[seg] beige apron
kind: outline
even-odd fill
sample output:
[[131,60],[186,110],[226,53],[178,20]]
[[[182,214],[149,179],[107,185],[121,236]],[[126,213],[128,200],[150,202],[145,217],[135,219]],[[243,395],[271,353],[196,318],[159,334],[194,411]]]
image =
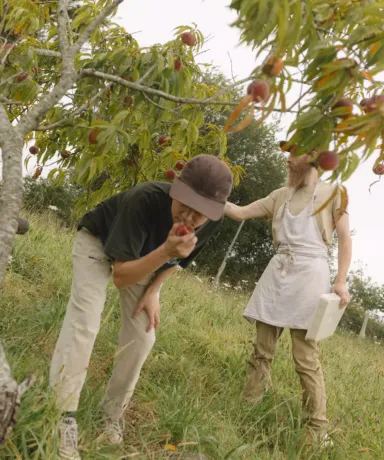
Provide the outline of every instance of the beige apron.
[[316,185],[310,204],[300,214],[293,216],[289,210],[289,206],[292,196],[279,209],[276,218],[282,220],[277,236],[278,246],[278,252],[272,259],[258,282],[244,313],[244,317],[250,321],[257,320],[274,326],[295,329],[308,329],[314,311],[321,295],[330,292],[329,251],[321,236],[314,213],[314,201],[318,185]]

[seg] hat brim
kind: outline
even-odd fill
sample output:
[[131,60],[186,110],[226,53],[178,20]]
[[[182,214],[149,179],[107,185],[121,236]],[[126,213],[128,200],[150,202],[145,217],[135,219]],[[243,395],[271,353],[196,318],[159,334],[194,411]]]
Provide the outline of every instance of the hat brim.
[[175,179],[175,180],[171,187],[170,192],[171,198],[176,200],[198,212],[212,221],[218,221],[223,216],[225,204],[216,201],[202,196],[186,184],[179,179]]

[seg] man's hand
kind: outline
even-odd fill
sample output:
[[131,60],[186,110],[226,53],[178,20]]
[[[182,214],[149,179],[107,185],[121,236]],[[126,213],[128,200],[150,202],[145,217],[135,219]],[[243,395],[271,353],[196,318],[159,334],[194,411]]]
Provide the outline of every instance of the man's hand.
[[181,224],[174,224],[169,234],[167,239],[164,244],[165,250],[167,254],[170,258],[186,258],[192,253],[195,248],[197,241],[194,231],[184,236],[176,236],[176,232]]
[[139,302],[136,310],[133,316],[135,319],[143,310],[147,313],[148,319],[148,326],[145,332],[149,332],[153,326],[156,331],[160,324],[160,306],[159,295],[154,293],[146,293]]
[[346,283],[336,281],[333,287],[332,292],[336,293],[341,299],[340,304],[340,308],[342,308],[350,302],[350,296]]

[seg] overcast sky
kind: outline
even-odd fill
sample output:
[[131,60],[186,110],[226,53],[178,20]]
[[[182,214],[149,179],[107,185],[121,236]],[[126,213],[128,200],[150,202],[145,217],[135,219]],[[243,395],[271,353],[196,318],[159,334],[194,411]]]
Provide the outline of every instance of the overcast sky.
[[[123,25],[129,33],[133,33],[141,46],[146,46],[167,41],[173,38],[173,29],[180,25],[191,25],[194,21],[209,40],[205,48],[206,52],[199,57],[200,62],[210,62],[220,69],[227,75],[231,77],[232,69],[236,78],[243,78],[249,75],[256,65],[253,50],[239,43],[239,31],[229,26],[235,18],[234,13],[229,10],[227,6],[231,0],[140,0],[126,0],[118,9],[117,21]],[[372,174],[373,158],[359,168],[351,180],[346,183],[350,197],[350,212],[351,228],[355,230],[353,249],[353,255],[354,267],[360,266],[361,260],[366,274],[372,276],[377,282],[384,283],[384,271],[382,267],[383,245],[383,226],[379,222],[379,216],[383,209],[384,187],[384,180],[373,188],[370,195],[368,190],[369,186],[377,177]],[[278,135],[278,139],[284,139],[286,130],[292,120],[291,115],[283,115],[281,122],[281,131]],[[298,94],[292,93],[288,99],[287,103],[296,100]],[[31,161],[29,171],[33,171],[33,165]]]

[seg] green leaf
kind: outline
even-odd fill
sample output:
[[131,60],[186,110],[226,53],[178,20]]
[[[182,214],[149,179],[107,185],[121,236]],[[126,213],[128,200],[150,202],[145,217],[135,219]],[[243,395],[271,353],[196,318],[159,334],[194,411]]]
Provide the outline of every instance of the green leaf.
[[54,168],[48,173],[47,178],[48,182],[49,181],[53,180],[54,177],[58,171],[58,168]]
[[159,54],[157,58],[157,69],[160,74],[164,69],[165,67],[165,59],[163,55]]
[[130,115],[130,110],[124,110],[120,112],[113,118],[112,124],[117,125],[126,118]]
[[285,43],[288,29],[289,19],[289,7],[288,0],[279,0],[278,21],[278,29],[277,34],[278,42],[279,46],[277,54],[280,55],[285,46]]
[[347,170],[342,173],[342,181],[344,182],[348,180],[352,175],[360,164],[360,160],[359,156],[355,153],[352,152],[348,159],[348,165]]
[[88,23],[90,18],[90,11],[87,10],[82,13],[78,15],[72,20],[71,25],[74,30],[77,30],[79,27],[84,25]]
[[291,129],[302,129],[307,128],[313,126],[319,122],[324,116],[323,112],[319,109],[315,109],[310,110],[309,112],[300,114],[296,120],[293,124]]
[[152,53],[148,52],[149,53],[146,53],[142,59],[142,64],[147,64],[151,62],[153,55],[152,57]]
[[96,174],[97,173],[97,169],[98,163],[97,158],[92,158],[89,165],[89,170],[88,181],[91,181]]
[[188,126],[188,137],[191,144],[196,143],[199,137],[199,131],[196,125],[192,123],[191,122]]

